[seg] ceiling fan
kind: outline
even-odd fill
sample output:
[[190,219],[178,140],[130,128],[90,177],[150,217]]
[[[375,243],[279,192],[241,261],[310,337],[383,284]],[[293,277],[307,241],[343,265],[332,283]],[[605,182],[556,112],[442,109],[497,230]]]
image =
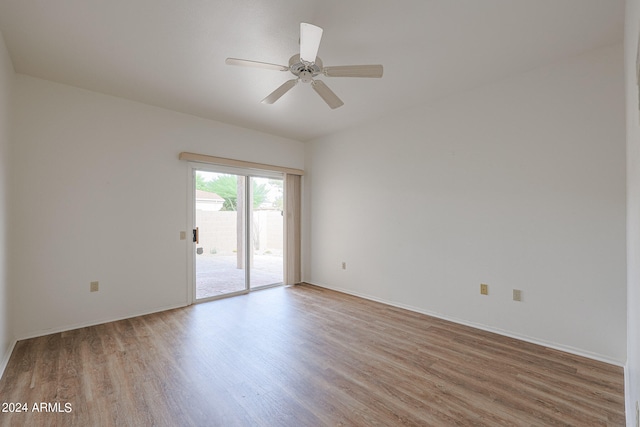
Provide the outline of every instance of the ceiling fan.
[[354,65],[325,67],[317,54],[322,36],[323,29],[314,25],[306,23],[300,23],[300,53],[292,56],[289,60],[288,66],[241,59],[233,58],[227,58],[225,62],[229,65],[244,66],[291,72],[296,78],[287,81],[260,102],[271,105],[300,82],[309,83],[322,99],[333,109],[340,107],[345,103],[321,80],[314,80],[319,75],[330,77],[350,77],[381,78],[383,74],[383,65]]

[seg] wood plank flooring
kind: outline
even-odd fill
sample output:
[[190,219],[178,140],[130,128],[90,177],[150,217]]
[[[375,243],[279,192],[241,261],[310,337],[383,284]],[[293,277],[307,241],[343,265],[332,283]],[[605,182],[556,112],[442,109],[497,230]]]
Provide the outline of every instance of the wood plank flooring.
[[[378,426],[414,425],[427,426],[557,426],[624,426],[623,372],[621,368],[309,285],[262,290],[251,294],[18,342],[0,384],[0,403],[26,403],[29,411],[20,413],[0,412],[0,426],[21,426]],[[50,403],[51,412],[33,412],[33,404]]]

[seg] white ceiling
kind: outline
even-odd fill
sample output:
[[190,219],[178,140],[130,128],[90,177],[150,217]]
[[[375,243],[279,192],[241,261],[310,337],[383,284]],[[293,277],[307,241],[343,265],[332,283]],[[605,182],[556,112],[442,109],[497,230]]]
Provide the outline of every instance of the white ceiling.
[[[625,0],[175,0],[0,0],[0,28],[17,72],[174,110],[304,141],[369,120],[516,74],[598,47],[622,42]],[[332,111],[308,85],[298,85],[273,105],[263,105],[259,101],[291,77],[291,73],[224,65],[226,56],[287,65],[289,57],[298,51],[299,22],[310,22],[325,29],[319,53],[325,65],[384,64],[383,79],[322,78],[346,104]]]

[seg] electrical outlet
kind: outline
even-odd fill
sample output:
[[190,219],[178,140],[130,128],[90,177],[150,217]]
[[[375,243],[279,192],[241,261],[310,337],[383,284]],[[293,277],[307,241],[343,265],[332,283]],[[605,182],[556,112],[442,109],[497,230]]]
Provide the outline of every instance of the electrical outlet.
[[90,292],[95,292],[99,291],[99,282],[97,281],[92,281],[90,284]]
[[487,295],[489,294],[488,289],[488,285],[486,284],[481,284],[480,287],[480,291],[481,295]]
[[522,301],[522,292],[521,290],[513,289],[513,300],[516,301]]
[[346,268],[346,262],[342,262],[342,269],[345,270],[346,270],[347,266]]
[[186,240],[186,231],[180,231],[180,240]]

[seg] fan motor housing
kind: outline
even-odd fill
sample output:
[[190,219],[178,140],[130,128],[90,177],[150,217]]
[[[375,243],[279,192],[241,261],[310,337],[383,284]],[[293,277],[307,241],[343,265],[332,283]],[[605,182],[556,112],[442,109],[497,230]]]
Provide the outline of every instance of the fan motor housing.
[[289,61],[289,68],[292,74],[299,77],[304,81],[307,79],[310,79],[322,73],[323,65],[321,59],[317,57],[315,63],[307,63],[300,60],[300,55],[296,54],[291,57]]

